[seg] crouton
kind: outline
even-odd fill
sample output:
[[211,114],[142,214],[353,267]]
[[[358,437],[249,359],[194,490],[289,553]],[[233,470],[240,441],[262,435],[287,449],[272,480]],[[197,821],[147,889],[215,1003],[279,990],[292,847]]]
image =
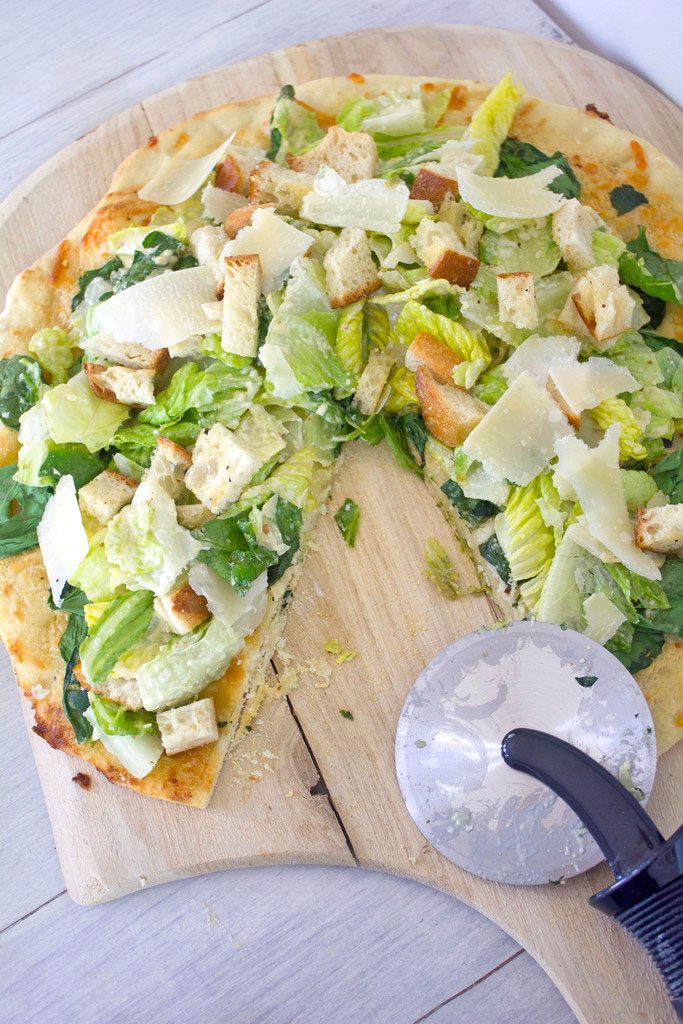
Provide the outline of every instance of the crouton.
[[168,594],[156,597],[154,601],[154,610],[158,617],[163,621],[177,634],[184,635],[190,632],[209,617],[208,605],[204,597],[195,593],[187,582]]
[[124,507],[131,502],[138,485],[136,481],[114,471],[105,470],[81,488],[78,493],[78,498],[80,509],[83,515],[89,516],[101,523],[106,523]]
[[210,511],[217,514],[230,503],[236,501],[244,489],[261,465],[261,461],[251,452],[243,448],[235,441],[231,432],[220,423],[216,423],[208,430],[199,435],[193,451],[192,464],[185,477],[185,484]]
[[157,718],[162,744],[167,755],[172,755],[217,741],[218,737],[218,729],[213,698],[208,697],[183,706],[158,713]]
[[548,376],[546,383],[546,389],[556,403],[560,408],[570,425],[576,429],[580,426],[581,417],[580,413],[571,407],[551,376]]
[[166,437],[159,436],[151,458],[150,465],[145,471],[142,478],[145,483],[152,483],[158,485],[164,489],[175,502],[182,494],[185,476],[192,462],[192,455],[184,448]]
[[602,351],[608,349],[620,334],[631,327],[635,303],[626,286],[620,284],[616,269],[605,264],[589,270],[578,279],[557,321],[579,337],[590,338],[594,346]]
[[136,408],[142,408],[154,404],[155,399],[153,382],[154,374],[151,369],[135,369],[123,366],[107,366],[95,363],[83,362],[83,369],[91,389],[97,397],[107,401]]
[[465,251],[454,229],[447,222],[437,222],[424,218],[417,227],[413,242],[417,256],[426,267],[430,275],[436,279],[444,279],[459,286],[468,287],[476,276],[480,263],[478,259]]
[[259,205],[274,204],[279,213],[294,215],[298,213],[305,195],[311,191],[313,179],[311,175],[298,172],[265,159],[255,166],[250,175],[249,182],[249,199],[251,204]]
[[243,182],[242,174],[236,160],[231,155],[227,155],[221,163],[216,168],[214,183],[215,187],[228,192],[232,192],[239,191],[240,186]]
[[375,292],[381,285],[376,266],[372,258],[369,242],[364,231],[358,228],[345,228],[325,255],[323,263],[326,275],[326,286],[332,308],[342,307]]
[[337,125],[332,125],[319,143],[306,153],[296,156],[289,154],[286,158],[289,165],[295,171],[315,175],[322,164],[332,167],[346,182],[351,183],[374,177],[377,166],[377,149],[373,138],[364,131],[349,132]]
[[250,203],[234,210],[227,216],[223,224],[223,228],[229,240],[233,240],[240,231],[251,223],[254,213],[258,207]]
[[410,198],[417,200],[427,200],[433,204],[434,208],[438,210],[447,194],[458,194],[458,181],[425,168],[420,168],[410,191]]
[[98,357],[116,365],[139,369],[151,370],[155,374],[161,374],[169,363],[169,353],[167,348],[152,350],[136,343],[117,343],[109,335],[99,334],[88,338],[87,349],[89,355]]
[[432,372],[436,379],[442,382],[452,382],[452,372],[454,367],[463,360],[447,346],[433,336],[425,332],[420,332],[415,337],[407,350],[405,358],[405,364],[408,369],[415,371],[421,366],[425,366]]
[[577,198],[571,198],[552,215],[552,231],[553,237],[560,250],[562,257],[571,271],[577,274],[595,265],[592,243],[593,231],[602,223],[598,214],[589,207],[582,205]]
[[488,407],[465,391],[452,385],[439,383],[429,369],[422,365],[415,373],[415,386],[421,411],[427,427],[433,436],[447,446],[453,448],[461,444],[488,411]]
[[444,222],[450,224],[459,239],[464,250],[474,256],[478,255],[479,244],[484,228],[484,223],[471,215],[464,204],[449,193],[445,196],[438,209],[436,217],[437,222]]
[[223,306],[222,347],[227,352],[238,355],[252,357],[256,355],[259,341],[258,302],[261,293],[262,279],[259,256],[254,254],[232,256],[224,258],[225,277],[224,282]]
[[683,503],[679,503],[650,508],[637,509],[635,521],[635,543],[641,549],[668,555],[683,551]]
[[370,353],[368,361],[360,376],[352,403],[353,407],[357,409],[365,416],[373,415],[377,410],[386,384],[395,361],[392,355],[388,352],[375,349]]
[[119,678],[109,676],[96,686],[87,683],[83,684],[85,688],[109,700],[116,702],[129,710],[136,711],[141,710],[143,706],[139,688],[135,679]]
[[533,274],[526,272],[511,272],[497,275],[497,289],[500,321],[511,323],[519,329],[530,329],[538,326],[538,312],[535,295],[535,290]]
[[213,518],[213,514],[200,503],[192,504],[177,505],[176,510],[178,523],[186,529],[191,530],[198,528]]

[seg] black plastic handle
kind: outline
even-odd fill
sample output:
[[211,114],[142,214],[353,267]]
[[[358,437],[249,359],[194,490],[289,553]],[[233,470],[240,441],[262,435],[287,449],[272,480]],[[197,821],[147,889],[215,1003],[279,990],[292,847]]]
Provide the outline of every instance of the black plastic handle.
[[503,758],[509,766],[538,778],[566,802],[582,820],[604,853],[616,876],[615,884],[591,897],[590,903],[604,913],[613,916],[641,942],[662,974],[678,1017],[683,1021],[683,826],[666,842],[648,815],[624,786],[596,761],[561,739],[536,730],[514,729],[503,738],[501,749]]

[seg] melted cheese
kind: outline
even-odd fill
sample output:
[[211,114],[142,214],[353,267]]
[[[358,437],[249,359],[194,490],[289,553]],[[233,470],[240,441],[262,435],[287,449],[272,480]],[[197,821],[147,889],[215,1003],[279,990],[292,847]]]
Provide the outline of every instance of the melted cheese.
[[507,480],[522,485],[527,484],[547,466],[554,453],[554,444],[558,439],[567,437],[573,433],[560,409],[548,394],[534,382],[527,371],[519,374],[509,388],[468,436],[463,445],[465,453],[482,464],[487,473],[498,480]]

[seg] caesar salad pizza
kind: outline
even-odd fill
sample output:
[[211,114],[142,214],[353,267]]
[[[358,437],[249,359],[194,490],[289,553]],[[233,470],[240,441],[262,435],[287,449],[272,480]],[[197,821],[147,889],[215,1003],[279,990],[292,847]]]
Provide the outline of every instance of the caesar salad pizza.
[[[335,461],[347,444],[387,444],[405,471],[421,475],[469,548],[504,617],[531,617],[582,631],[611,650],[641,681],[655,716],[660,750],[683,733],[683,563],[683,469],[675,434],[683,419],[683,268],[680,261],[683,175],[666,157],[595,115],[528,99],[508,75],[493,89],[475,83],[354,75],[284,88],[278,96],[220,107],[153,138],[118,169],[108,195],[56,250],[16,278],[1,323],[0,631],[35,716],[35,731],[53,746],[90,761],[110,779],[147,795],[204,806],[228,749],[250,725],[266,692],[265,672],[284,623],[307,536],[326,502]],[[349,501],[337,513],[339,528],[352,544],[360,509]]]

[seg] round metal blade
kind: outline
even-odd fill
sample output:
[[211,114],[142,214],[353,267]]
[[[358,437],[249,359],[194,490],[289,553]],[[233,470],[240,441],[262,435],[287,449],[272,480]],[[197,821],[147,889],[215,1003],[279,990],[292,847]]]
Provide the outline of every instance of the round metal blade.
[[602,860],[602,854],[583,825],[567,805],[539,781],[506,765],[501,756],[501,740],[510,729],[523,726],[554,734],[589,754],[629,787],[639,799],[648,800],[655,776],[656,748],[650,712],[636,681],[614,656],[584,635],[544,623],[520,622],[505,628],[472,633],[449,646],[428,665],[411,690],[399,720],[395,750],[397,776],[408,810],[421,832],[438,851],[461,867],[482,877],[512,884],[536,884],[557,881],[585,871]]

